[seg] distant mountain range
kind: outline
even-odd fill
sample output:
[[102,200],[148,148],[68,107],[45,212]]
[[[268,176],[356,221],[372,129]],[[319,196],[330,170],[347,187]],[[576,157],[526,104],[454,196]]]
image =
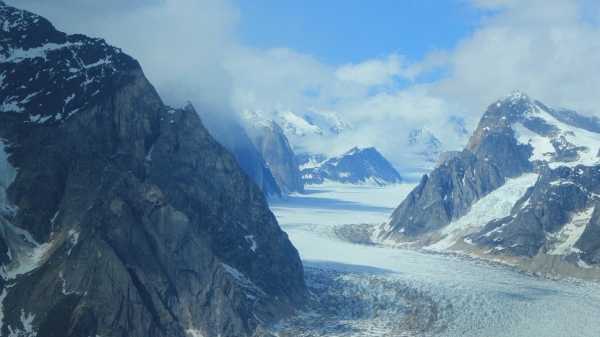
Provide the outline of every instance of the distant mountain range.
[[412,129],[409,133],[407,143],[409,150],[417,157],[427,164],[435,164],[438,160],[440,155],[443,151],[443,144],[431,131],[426,128],[420,128],[416,129]]
[[267,121],[277,124],[282,130],[285,136],[296,153],[302,153],[315,151],[311,145],[333,139],[353,129],[353,126],[342,118],[337,112],[324,110],[310,109],[303,112],[298,112],[287,109],[277,109],[268,111],[258,110],[248,110],[243,112],[243,117],[250,125],[255,124],[263,124]]
[[330,158],[314,165],[305,165],[302,171],[302,177],[306,184],[321,184],[328,181],[357,184],[366,184],[385,185],[399,183],[403,180],[400,175],[386,159],[373,147],[365,148],[359,148],[355,147],[340,156]]
[[[332,153],[322,154],[328,150],[325,144],[332,143],[339,147],[341,143],[348,142],[349,147],[357,145],[351,143],[353,132],[357,132],[352,124],[344,120],[341,115],[333,111],[309,110],[303,113],[299,113],[283,109],[270,111],[252,110],[243,111],[242,117],[243,123],[248,134],[253,134],[252,138],[256,146],[272,169],[280,172],[271,172],[278,182],[280,190],[285,194],[291,192],[300,191],[298,184],[290,182],[298,181],[296,171],[289,162],[290,155],[273,154],[264,143],[265,136],[258,137],[258,133],[272,133],[272,130],[280,130],[278,138],[283,142],[282,136],[289,145],[287,152],[291,151],[295,153],[299,171],[303,171],[302,176],[303,183],[316,184],[323,182],[322,176],[326,173],[317,174],[315,167],[325,161]],[[396,156],[402,158],[402,175],[406,174],[412,180],[419,175],[431,171],[447,147],[433,131],[426,127],[411,129],[408,133],[398,132],[405,137],[405,141],[397,150]],[[459,139],[467,140],[467,133],[464,120],[457,117],[450,117],[446,123],[453,137]],[[343,179],[331,174],[326,179],[354,183],[352,179]],[[389,183],[396,180],[381,179],[379,183]],[[377,149],[378,156],[384,156]],[[385,162],[393,166],[388,160],[384,158]],[[259,145],[257,137],[262,139]],[[360,176],[356,171],[353,175]],[[347,175],[352,172],[342,172]]]
[[330,112],[316,111],[300,116],[290,111],[276,111],[269,114],[258,111],[244,111],[243,116],[243,123],[254,144],[267,163],[281,190],[286,193],[295,192],[302,192],[304,184],[321,184],[327,181],[333,181],[351,184],[364,184],[368,183],[380,185],[399,183],[402,179],[393,166],[373,147],[364,149],[354,148],[341,156],[329,158],[323,154],[302,152],[295,154],[294,149],[301,151],[303,142],[312,137],[323,137],[322,141],[327,142],[327,136],[338,135],[342,132],[352,129],[350,124],[343,122],[337,113]]
[[215,114],[208,111],[201,111],[200,114],[204,123],[211,134],[217,141],[231,152],[242,169],[257,185],[267,197],[280,197],[283,193],[282,188],[278,183],[264,156],[253,142],[253,138],[248,133],[244,126],[232,115],[220,113]]
[[304,191],[304,185],[301,176],[296,156],[288,140],[280,126],[276,122],[264,118],[257,114],[246,111],[243,117],[245,120],[244,124],[248,134],[257,150],[261,153],[280,190],[285,194]]
[[598,119],[581,115],[569,110],[553,109],[518,91],[490,105],[463,151],[446,154],[437,167],[424,178],[395,211],[390,222],[381,228],[377,235],[380,242],[412,244],[435,250],[453,250],[500,259],[523,265],[530,270],[560,273],[586,274],[600,262],[600,206],[600,125]]

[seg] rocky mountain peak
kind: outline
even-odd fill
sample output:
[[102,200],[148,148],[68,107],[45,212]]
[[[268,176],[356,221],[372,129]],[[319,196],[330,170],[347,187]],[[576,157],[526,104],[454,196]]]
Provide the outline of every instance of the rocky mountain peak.
[[600,139],[597,119],[563,109],[554,109],[517,91],[491,104],[482,117],[466,148],[462,151],[446,155],[437,167],[422,179],[420,183],[396,209],[389,224],[382,228],[382,238],[404,241],[408,240],[435,250],[457,250],[480,254],[532,258],[536,269],[545,269],[555,272],[562,272],[571,268],[592,268],[587,265],[599,263],[600,249],[597,243],[600,214],[597,210],[599,190],[598,178]]
[[304,192],[304,187],[301,179],[299,167],[295,154],[282,128],[274,121],[267,118],[259,112],[253,111],[245,111],[242,115],[244,120],[245,128],[252,142],[267,163],[268,167],[279,187],[283,193],[300,192]]
[[308,167],[302,170],[303,178],[307,184],[319,184],[328,180],[346,183],[360,184],[369,183],[380,185],[392,184],[402,182],[401,176],[376,148],[372,147],[361,148],[354,147],[339,156],[330,158],[314,166]]
[[104,92],[112,89],[130,72],[139,68],[137,62],[119,49],[108,45],[104,40],[91,38],[81,35],[68,35],[56,30],[52,24],[40,16],[2,4],[0,8],[0,27],[3,35],[0,41],[0,85],[4,94],[0,103],[0,112],[13,114],[14,119],[33,124],[48,124],[60,122],[97,103]]
[[0,313],[0,336],[129,336],[134,337],[253,336],[260,325],[289,313],[306,298],[302,266],[297,252],[277,223],[260,189],[242,170],[235,158],[210,135],[191,104],[180,110],[167,107],[144,75],[137,61],[99,39],[59,32],[46,20],[28,12],[4,5],[0,6],[0,126]]

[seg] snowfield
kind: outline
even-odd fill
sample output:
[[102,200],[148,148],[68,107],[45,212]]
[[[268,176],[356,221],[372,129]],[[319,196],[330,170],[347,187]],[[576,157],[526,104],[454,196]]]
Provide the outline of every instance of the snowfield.
[[[279,336],[472,336],[488,337],[541,336],[547,337],[600,336],[600,284],[575,281],[555,281],[531,276],[504,266],[463,257],[403,249],[353,244],[339,239],[334,233],[334,227],[345,224],[384,223],[413,185],[398,185],[385,187],[338,185],[309,186],[306,195],[291,196],[288,200],[272,202],[271,207],[285,231],[299,251],[307,270],[307,282],[320,306],[279,326]],[[575,236],[579,225],[574,217],[572,229],[564,236]],[[535,177],[521,177],[526,181]]]
[[[493,191],[476,202],[472,205],[470,211],[465,215],[454,221],[440,230],[443,239],[425,248],[428,249],[442,251],[446,250],[450,248],[465,236],[476,232],[482,229],[484,225],[493,220],[502,218],[510,215],[510,211],[515,204],[526,192],[528,188],[534,185],[539,175],[532,173],[527,173],[519,177],[507,180],[505,184]],[[502,230],[501,228],[496,228],[495,231]]]

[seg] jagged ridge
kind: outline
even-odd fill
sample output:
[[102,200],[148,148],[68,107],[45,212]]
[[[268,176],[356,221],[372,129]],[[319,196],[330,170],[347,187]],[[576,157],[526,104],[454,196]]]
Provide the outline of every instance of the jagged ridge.
[[[164,105],[135,60],[99,40],[58,32],[42,17],[1,4],[0,9],[1,72],[3,79],[0,92],[5,99],[0,116],[0,138],[4,144],[0,153],[0,195],[4,196],[0,216],[1,305],[0,335],[77,336],[250,336],[262,325],[290,313],[306,296],[302,268],[298,254],[278,225],[258,187],[243,174],[235,160],[207,132],[193,108],[172,109]],[[43,96],[27,98],[38,90],[45,90]]]

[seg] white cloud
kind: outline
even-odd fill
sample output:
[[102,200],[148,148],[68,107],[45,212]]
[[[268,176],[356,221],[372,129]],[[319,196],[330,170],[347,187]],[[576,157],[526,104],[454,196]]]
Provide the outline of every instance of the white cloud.
[[408,65],[404,58],[397,54],[392,54],[384,58],[368,60],[364,62],[356,64],[347,64],[340,67],[336,70],[336,75],[340,80],[352,82],[367,86],[388,85],[397,77],[408,78]]
[[314,57],[283,48],[260,50],[239,46],[233,53],[229,54],[225,61],[225,67],[232,76],[234,90],[233,103],[238,110],[247,109],[258,109],[285,108],[297,110],[307,109],[311,106],[327,106],[340,99],[346,100],[366,93],[364,87],[351,83],[346,83],[337,79],[335,75],[335,68],[317,61]]
[[[315,149],[340,152],[354,145],[375,145],[396,163],[406,163],[403,145],[410,128],[427,126],[451,147],[459,146],[462,140],[456,138],[446,122],[451,115],[464,116],[470,126],[475,124],[488,104],[517,88],[551,105],[566,106],[587,113],[600,115],[600,106],[598,66],[600,58],[600,21],[592,15],[600,12],[600,3],[592,0],[472,0],[473,5],[485,11],[486,15],[477,29],[449,50],[436,50],[421,60],[409,60],[399,53],[376,57],[359,63],[339,65],[324,64],[314,57],[285,48],[257,49],[241,44],[236,36],[240,13],[231,2],[216,0],[159,0],[130,2],[128,11],[120,10],[120,2],[113,0],[96,11],[91,10],[96,2],[85,0],[86,6],[69,6],[69,0],[53,1],[50,6],[46,0],[20,0],[19,5],[37,9],[69,31],[78,31],[107,38],[139,59],[149,77],[168,101],[177,104],[189,99],[223,109],[291,109],[300,113],[312,108],[336,111],[355,126],[355,131],[333,142],[312,144]],[[419,83],[420,76],[434,69],[443,69],[444,78],[426,83]]]
[[169,104],[180,105],[189,100],[201,105],[221,110],[229,109],[229,98],[231,94],[231,80],[228,72],[224,69],[222,61],[236,43],[235,37],[239,14],[235,6],[227,0],[134,0],[130,1],[62,0],[16,0],[10,2],[19,7],[32,10],[50,19],[59,29],[71,33],[81,33],[104,38],[112,44],[120,47],[140,61],[147,76]]
[[[600,114],[600,98],[594,93],[600,84],[597,68],[600,57],[600,32],[599,28],[583,19],[583,1],[504,1],[478,0],[478,4],[504,5],[499,13],[484,21],[484,25],[471,36],[460,43],[452,53],[449,70],[451,75],[437,84],[435,92],[449,100],[458,101],[475,116],[480,115],[483,108],[497,98],[514,89],[520,89],[549,104],[570,107],[586,113]],[[599,8],[600,4],[596,3],[595,8]]]

